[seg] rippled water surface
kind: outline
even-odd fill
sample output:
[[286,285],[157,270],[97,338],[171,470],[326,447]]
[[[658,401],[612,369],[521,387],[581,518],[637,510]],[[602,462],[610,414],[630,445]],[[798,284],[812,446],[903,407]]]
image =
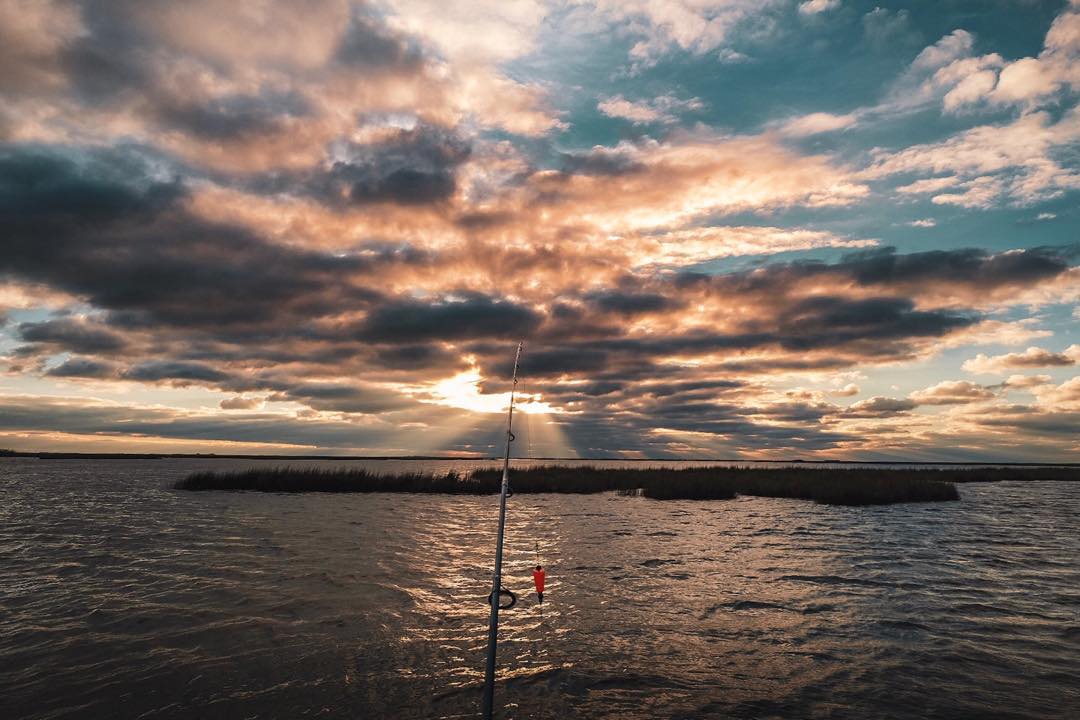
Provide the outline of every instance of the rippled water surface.
[[[659,501],[611,496],[519,495],[510,499],[505,583],[523,599],[502,617],[497,702],[506,718],[922,717],[1080,718],[1080,483],[966,484],[961,502],[866,508],[825,507],[793,500]],[[493,497],[183,493],[168,487],[193,469],[249,467],[255,462],[236,460],[60,461],[0,459],[0,718],[473,717],[482,675],[497,499]],[[549,573],[543,609],[529,591],[536,547]]]

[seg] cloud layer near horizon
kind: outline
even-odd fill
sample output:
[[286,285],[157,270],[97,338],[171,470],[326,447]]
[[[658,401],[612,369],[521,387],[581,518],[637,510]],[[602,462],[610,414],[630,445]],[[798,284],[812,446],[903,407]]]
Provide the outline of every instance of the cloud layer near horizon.
[[[1080,290],[1075,218],[1067,208],[1080,187],[1074,154],[1080,135],[1075,68],[1080,9],[1056,6],[1028,59],[992,53],[965,29],[892,49],[900,59],[872,101],[791,110],[782,96],[757,120],[739,120],[701,88],[677,86],[680,69],[707,62],[720,74],[764,65],[786,36],[855,27],[872,55],[881,10],[844,3],[706,3],[684,15],[658,16],[654,4],[522,4],[432,16],[420,4],[270,3],[42,2],[0,2],[0,352],[0,443],[37,448],[243,449],[369,453],[491,453],[515,340],[525,338],[526,455],[1067,459],[1077,452],[1075,309]],[[591,93],[581,85],[603,79],[561,63],[555,46],[602,36],[619,26],[606,54],[620,85]],[[941,119],[936,135],[896,130],[903,117]],[[1010,230],[989,238],[981,215],[1012,218]],[[899,42],[906,15],[896,13],[890,42]]]

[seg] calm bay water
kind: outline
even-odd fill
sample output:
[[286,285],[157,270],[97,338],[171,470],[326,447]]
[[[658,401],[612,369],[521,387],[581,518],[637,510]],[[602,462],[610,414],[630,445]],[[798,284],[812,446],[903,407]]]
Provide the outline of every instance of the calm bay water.
[[[1080,483],[965,484],[961,502],[844,509],[778,499],[661,502],[612,496],[519,495],[510,500],[505,583],[522,599],[502,616],[497,703],[511,718],[927,717],[1080,718]],[[497,498],[388,495],[281,495],[178,492],[169,485],[197,468],[237,469],[267,463],[243,460],[56,461],[0,459],[0,718],[474,717],[479,703]],[[469,462],[316,462],[394,469],[465,469]],[[536,546],[550,578],[542,610],[529,590]]]

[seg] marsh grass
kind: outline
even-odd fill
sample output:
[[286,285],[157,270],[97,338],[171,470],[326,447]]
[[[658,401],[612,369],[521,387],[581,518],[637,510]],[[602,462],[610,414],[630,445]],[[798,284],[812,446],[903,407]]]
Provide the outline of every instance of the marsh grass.
[[[655,499],[731,499],[738,495],[804,499],[830,505],[863,505],[958,500],[959,494],[954,483],[1014,480],[1080,480],[1080,467],[966,467],[934,468],[782,466],[773,467],[617,468],[550,466],[512,469],[511,488],[514,493],[586,493],[615,492]],[[359,469],[331,469],[280,467],[232,472],[202,472],[191,475],[175,485],[177,489],[278,492],[283,493],[314,492],[342,493],[373,492],[481,495],[498,493],[501,475],[499,469],[483,469],[464,474],[405,473],[401,474],[379,474]]]
[[257,468],[236,472],[201,472],[192,474],[175,484],[176,489],[197,491],[212,490],[290,493],[322,492],[327,493],[370,493],[375,492],[445,494],[487,494],[498,492],[498,485],[489,487],[454,473],[445,474],[417,473],[379,474],[360,469],[334,469],[278,467],[274,468]]

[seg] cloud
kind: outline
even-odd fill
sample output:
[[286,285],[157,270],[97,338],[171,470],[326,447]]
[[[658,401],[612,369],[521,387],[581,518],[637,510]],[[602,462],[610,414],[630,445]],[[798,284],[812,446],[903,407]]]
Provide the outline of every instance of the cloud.
[[981,345],[1003,345],[1016,346],[1036,339],[1054,336],[1053,332],[1037,326],[1040,321],[1036,316],[1014,321],[1001,321],[990,319],[984,319],[965,330],[952,336],[942,347],[947,348]]
[[1051,411],[1080,411],[1080,375],[1069,379],[1057,386],[1042,386],[1033,388],[1041,408]]
[[847,415],[851,417],[869,418],[874,417],[885,417],[907,413],[915,409],[918,403],[909,399],[900,399],[881,396],[875,396],[868,399],[854,403],[848,408]]
[[354,9],[347,29],[338,42],[335,54],[337,61],[349,66],[367,69],[381,69],[389,67],[412,67],[420,69],[427,60],[419,43],[411,42],[407,36],[399,35],[380,25],[373,19]]
[[116,377],[117,367],[114,363],[104,362],[87,358],[71,357],[59,365],[48,370],[46,374],[51,377],[68,378],[84,378],[103,379]]
[[850,252],[833,265],[821,263],[775,264],[758,272],[756,276],[759,282],[820,282],[827,279],[832,283],[850,284],[880,293],[886,287],[892,292],[919,297],[922,304],[932,306],[976,306],[995,301],[1016,302],[1019,289],[1054,283],[1071,275],[1071,266],[1064,250],[1052,248],[1034,248],[993,253],[978,248],[964,248],[898,254],[891,246]]
[[428,204],[449,198],[456,190],[455,171],[470,156],[471,148],[467,142],[443,128],[419,124],[409,129],[391,129],[377,142],[339,146],[336,150],[337,159],[330,166],[296,182],[288,182],[289,178],[278,178],[278,182],[285,181],[283,188],[291,190],[297,183],[322,201],[329,204],[363,205],[369,203],[392,202],[404,205]]
[[1080,345],[1072,345],[1064,351],[1059,353],[1032,346],[1020,353],[1009,353],[997,356],[989,356],[980,353],[976,357],[963,362],[962,370],[978,374],[1006,374],[1007,370],[1019,368],[1054,367],[1064,367],[1076,365],[1080,358]]
[[618,291],[593,292],[586,296],[587,301],[596,309],[603,312],[627,316],[671,310],[680,307],[681,303],[674,299],[664,295],[653,293],[630,293]]
[[466,369],[458,366],[459,362],[457,354],[441,346],[429,344],[380,346],[373,353],[371,362],[379,366],[401,370],[444,370]]
[[0,396],[0,431],[33,431],[87,435],[118,435],[129,439],[133,434],[149,437],[243,443],[251,442],[297,448],[377,448],[392,440],[392,429],[384,427],[364,427],[345,421],[319,418],[299,419],[280,414],[262,413],[257,414],[207,413],[148,407],[129,406],[77,398],[18,396]]
[[261,398],[251,397],[236,396],[228,398],[222,400],[219,405],[222,409],[229,410],[244,410],[257,409],[263,406],[264,402]]
[[[571,267],[564,254],[547,277],[538,274],[546,248],[522,249],[516,260],[530,272],[507,271],[505,249],[477,242],[489,229],[470,229],[472,245],[443,245],[422,251],[403,245],[368,243],[344,252],[318,252],[195,215],[184,184],[156,180],[150,160],[130,152],[98,156],[52,150],[9,152],[0,163],[0,212],[13,230],[3,269],[14,278],[45,283],[79,296],[95,308],[102,328],[125,339],[123,363],[69,368],[71,375],[175,386],[195,384],[237,394],[265,392],[321,412],[378,415],[409,411],[411,374],[421,368],[435,377],[461,372],[473,363],[489,378],[506,362],[505,343],[527,335],[537,374],[595,383],[565,400],[577,412],[596,411],[597,403],[632,401],[620,391],[681,361],[706,371],[755,375],[888,362],[917,357],[981,321],[965,304],[1054,281],[1070,266],[1051,249],[992,254],[981,251],[945,251],[900,255],[889,249],[848,255],[835,263],[775,263],[745,271],[710,275],[647,269],[636,275],[625,266],[635,255],[606,255],[607,246],[590,243]],[[801,236],[781,229],[736,227],[687,230],[714,256],[755,247],[865,243],[820,233]],[[612,163],[605,173],[583,176],[611,181],[653,172],[654,156],[626,151],[635,164]],[[588,261],[613,264],[617,272],[587,275]],[[60,251],[73,260],[79,272],[47,261]],[[563,171],[554,191],[583,177]],[[479,292],[501,276],[503,294]],[[689,422],[666,418],[668,428],[689,428]],[[621,239],[610,246],[623,252],[636,246]],[[573,208],[565,195],[547,202]],[[84,359],[101,363],[105,348]],[[525,176],[517,187],[530,191],[532,179]]]
[[997,53],[980,56],[973,55],[975,35],[963,29],[957,29],[922,50],[908,67],[893,84],[884,102],[874,109],[875,113],[910,112],[942,101],[945,112],[952,112],[993,87],[996,81],[997,72],[1006,62]]
[[829,394],[838,397],[851,397],[859,394],[860,390],[859,386],[853,383],[850,383],[842,388],[836,389],[829,391]]
[[1080,87],[1080,78],[1074,69],[1080,58],[1080,14],[1075,5],[1067,8],[1055,19],[1047,33],[1043,50],[1038,57],[1025,57],[1003,64],[997,56],[987,69],[969,75],[945,96],[945,110],[956,111],[968,106],[984,102],[993,105],[1023,105],[1029,108],[1047,104],[1065,86],[1074,91]]
[[[52,48],[14,40],[7,44],[11,68],[38,68],[34,83],[15,79],[0,126],[10,138],[61,143],[109,144],[118,140],[151,144],[201,166],[232,173],[306,169],[325,159],[326,146],[353,133],[357,118],[380,113],[405,113],[434,124],[495,128],[536,136],[565,126],[546,105],[546,87],[509,78],[489,61],[446,61],[429,45],[430,37],[410,33],[398,20],[342,0],[316,0],[300,10],[291,2],[269,0],[255,13],[215,0],[200,0],[172,8],[158,3],[86,3]],[[37,22],[21,16],[11,30],[21,39],[53,28],[72,6],[55,4]]]
[[203,363],[176,361],[151,361],[138,364],[122,374],[125,379],[147,382],[167,380],[181,385],[191,383],[213,383],[228,379],[228,374]]
[[834,9],[840,6],[840,0],[806,0],[805,2],[801,2],[798,7],[798,13],[805,15],[814,15]]
[[[309,317],[319,306],[360,307],[372,294],[348,278],[371,263],[361,256],[336,256],[266,243],[239,227],[208,223],[190,215],[183,206],[184,190],[180,185],[153,181],[139,159],[122,153],[69,157],[59,152],[40,150],[0,150],[0,217],[8,229],[6,251],[0,261],[0,271],[85,297],[98,308],[113,311],[112,323],[132,327],[161,321],[173,325],[229,326],[281,322],[287,314]],[[54,263],[55,257],[66,257],[68,262]]]
[[805,229],[792,229],[763,226],[710,226],[643,234],[630,238],[623,238],[624,245],[633,249],[633,263],[638,266],[655,264],[685,266],[725,257],[753,255],[763,255],[825,247],[846,248],[867,248],[876,246],[879,241],[871,239],[848,238],[825,231]]
[[26,3],[10,2],[0,3],[0,92],[21,91],[34,91],[42,87],[62,87],[64,80],[59,60],[63,48],[83,31],[78,8],[70,4],[53,0]]
[[920,219],[908,222],[907,224],[912,227],[923,228],[931,228],[936,226],[936,221],[932,218],[927,218],[923,219]]
[[490,62],[507,60],[523,56],[532,50],[535,45],[537,32],[549,11],[544,3],[532,0],[521,0],[509,3],[492,0],[469,1],[451,0],[436,7],[423,0],[403,0],[389,8],[391,25],[409,34],[423,38],[429,42],[443,55],[452,60],[468,62]]
[[1033,388],[1050,384],[1052,380],[1051,376],[1047,375],[1038,375],[1028,376],[1017,374],[1012,374],[1002,384],[1003,388],[1010,389],[1029,390]]
[[979,177],[965,183],[959,184],[955,187],[963,192],[943,193],[934,196],[930,199],[934,204],[945,205],[953,205],[987,209],[993,207],[1003,191],[1003,184],[999,179],[991,177]]
[[615,28],[627,28],[634,37],[640,38],[631,48],[630,57],[639,63],[652,64],[661,56],[675,49],[698,55],[724,49],[732,34],[743,23],[753,21],[780,4],[774,0],[707,0],[690,3],[657,3],[646,0],[595,0],[592,11]]
[[862,16],[863,31],[865,40],[870,47],[877,50],[899,42],[917,41],[918,33],[914,31],[909,10],[903,9],[894,12],[879,6]]
[[[1054,93],[1058,88],[1059,84],[1052,72],[1045,64],[1034,58],[1023,58],[1005,66],[1000,73],[996,87],[990,92],[985,94],[995,103],[1012,103],[1039,98]],[[973,94],[972,100],[979,97]]]
[[[712,214],[730,214],[744,210],[794,206],[823,207],[848,205],[867,195],[867,187],[849,181],[849,173],[823,156],[797,156],[768,136],[716,137],[685,132],[662,142],[649,140],[638,144],[623,143],[616,152],[626,172],[602,175],[537,173],[525,187],[534,201],[552,212],[582,212],[601,228],[616,230],[668,226]],[[610,161],[613,151],[598,148],[593,154]]]
[[79,353],[114,353],[124,348],[125,342],[121,335],[103,325],[89,321],[84,318],[62,317],[42,322],[26,322],[19,325],[17,330],[22,340],[29,343],[44,344]]
[[432,302],[424,302],[404,299],[383,303],[370,312],[355,330],[358,338],[373,342],[410,343],[437,340],[455,340],[489,338],[520,338],[532,334],[541,322],[541,316],[529,309],[509,302],[500,302],[487,297],[476,295],[460,298],[451,297]]
[[909,398],[918,405],[951,405],[964,404],[988,400],[995,397],[995,393],[991,390],[980,385],[965,381],[943,381],[931,387],[911,393]]
[[909,184],[895,188],[896,192],[907,194],[918,194],[935,193],[943,189],[955,187],[960,182],[955,176],[948,176],[946,177],[937,177],[921,179]]
[[1005,125],[984,125],[963,131],[943,141],[911,146],[895,152],[876,151],[873,163],[861,174],[864,179],[879,179],[895,175],[938,175],[898,189],[902,192],[922,194],[936,192],[946,187],[958,187],[964,192],[935,194],[934,202],[975,207],[989,207],[1001,201],[1019,205],[1027,205],[1062,195],[1065,191],[1080,188],[1080,176],[1072,169],[1061,165],[1056,158],[1057,152],[1080,138],[1080,113],[1074,108],[1055,121],[1045,112],[1028,113]]
[[[1080,413],[1074,410],[1052,411],[1036,411],[1011,413],[1000,416],[990,416],[980,419],[979,424],[984,434],[996,431],[996,439],[1009,440],[1014,447],[1036,440],[1046,444],[1047,448],[1062,451],[1065,458],[1072,458],[1076,450],[1075,439],[1075,430],[1080,421]],[[1061,436],[1065,444],[1056,446],[1046,441]]]
[[823,346],[836,346],[848,342],[928,336],[940,336],[973,322],[972,318],[945,312],[915,310],[913,301],[899,298],[872,298],[853,300],[827,296],[816,296],[798,302],[781,316],[780,331],[780,344],[789,349],[811,349]]
[[840,115],[821,112],[817,112],[788,120],[780,126],[780,132],[786,135],[794,137],[803,137],[850,128],[857,124],[858,119],[856,113],[851,113]]
[[704,109],[704,103],[699,98],[679,99],[670,93],[647,100],[629,101],[619,94],[600,101],[597,105],[598,110],[609,117],[625,119],[635,124],[666,123],[677,122],[681,113],[698,111]]
[[160,102],[154,111],[157,119],[167,126],[185,132],[189,138],[211,142],[226,142],[260,138],[286,131],[310,111],[307,102],[299,93],[269,93],[258,95],[229,95],[193,103],[167,99]]
[[[894,83],[887,96],[879,105],[858,111],[868,116],[889,116],[917,111],[940,102],[944,113],[959,115],[1007,106],[1018,106],[1026,113],[1057,104],[1066,88],[1074,92],[1080,85],[1080,79],[1073,69],[1080,58],[1080,35],[1074,29],[1080,26],[1080,16],[1075,7],[1069,7],[1058,16],[1047,33],[1043,51],[1037,56],[1008,61],[998,53],[974,54],[976,36],[964,29],[956,29],[922,50],[911,64]],[[879,8],[864,17],[867,36],[876,45],[883,45],[898,36],[906,34],[898,27],[895,32],[882,32],[874,28],[889,15]]]

